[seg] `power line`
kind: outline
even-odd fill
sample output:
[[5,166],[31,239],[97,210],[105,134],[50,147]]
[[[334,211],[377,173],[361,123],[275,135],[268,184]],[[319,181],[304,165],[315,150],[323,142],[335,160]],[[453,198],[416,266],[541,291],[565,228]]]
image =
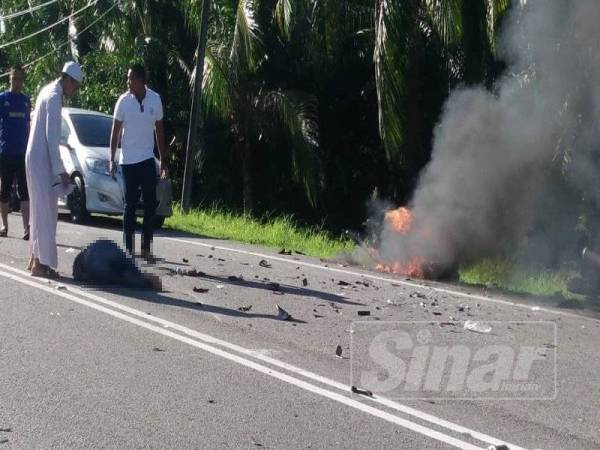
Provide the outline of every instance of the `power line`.
[[0,16],[0,21],[6,21],[17,17],[34,12],[58,1],[59,0],[50,0],[45,3],[35,6],[31,7],[26,10],[24,10],[8,14],[4,16]]
[[[113,9],[118,5],[118,1],[117,1],[101,15],[81,31],[77,33],[70,39],[64,42],[57,47],[51,51],[42,56],[35,59],[22,66],[24,68],[30,67],[40,61],[55,53],[70,43],[72,39],[78,37],[89,29],[101,20]],[[10,75],[10,71],[0,75],[0,79],[4,78]]]
[[86,9],[96,4],[100,0],[95,0],[84,7],[66,17],[51,25],[35,32],[29,35],[4,44],[0,44],[0,49],[6,48],[6,47],[17,44],[30,38],[37,35],[49,30],[62,23],[74,17]]

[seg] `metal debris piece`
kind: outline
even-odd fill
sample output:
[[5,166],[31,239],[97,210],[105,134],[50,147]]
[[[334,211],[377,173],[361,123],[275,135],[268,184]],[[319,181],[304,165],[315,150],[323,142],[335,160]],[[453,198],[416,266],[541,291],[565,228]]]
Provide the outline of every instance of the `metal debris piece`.
[[342,280],[339,280],[338,283],[339,286],[348,286],[351,284],[347,282]]
[[414,292],[410,294],[411,299],[412,298],[416,298],[427,299],[427,296],[423,294],[416,292]]
[[189,263],[189,260],[185,258],[182,258],[182,261],[185,263]]
[[239,311],[246,312],[250,311],[252,309],[252,305],[247,305],[249,306],[242,306],[238,308]]
[[153,351],[158,352],[165,352],[165,350],[158,347],[154,347],[153,350]]
[[281,287],[278,283],[272,282],[271,282],[267,284],[268,289],[275,291],[281,291]]
[[263,259],[259,262],[259,266],[266,268],[272,268],[272,266],[268,261]]
[[368,397],[373,397],[373,393],[372,392],[368,390],[364,390],[354,386],[351,387],[351,392],[361,395],[370,396]]
[[67,290],[67,286],[63,285],[58,285],[54,287],[56,288],[54,289],[59,290]]
[[342,347],[339,345],[337,345],[335,353],[337,357],[341,358],[342,356]]
[[193,290],[193,292],[200,293],[205,293],[209,292],[209,289],[207,288],[194,287]]
[[360,316],[370,316],[370,311],[366,310],[360,310],[356,313]]
[[278,319],[286,321],[291,319],[292,318],[290,314],[288,312],[278,305],[276,305],[277,311],[278,312],[277,317]]
[[308,282],[307,278],[304,278],[302,281],[304,287],[308,286]]
[[437,316],[441,316],[443,314],[440,312],[433,312],[433,315]]

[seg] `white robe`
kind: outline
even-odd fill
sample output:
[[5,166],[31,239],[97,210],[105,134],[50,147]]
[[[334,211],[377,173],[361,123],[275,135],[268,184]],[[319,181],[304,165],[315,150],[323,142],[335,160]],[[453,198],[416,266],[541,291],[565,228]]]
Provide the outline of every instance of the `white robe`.
[[63,90],[60,81],[54,81],[43,88],[37,97],[35,110],[33,114],[26,155],[26,171],[30,202],[30,233],[31,249],[33,256],[39,259],[40,263],[56,270],[57,264],[56,232],[58,212],[57,204],[58,198],[52,187],[61,173],[65,172],[59,149],[61,130],[61,118]]

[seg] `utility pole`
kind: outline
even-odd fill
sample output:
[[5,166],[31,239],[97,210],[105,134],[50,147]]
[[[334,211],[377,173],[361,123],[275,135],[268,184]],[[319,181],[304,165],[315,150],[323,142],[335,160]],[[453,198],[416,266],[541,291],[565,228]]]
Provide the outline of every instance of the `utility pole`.
[[198,33],[198,43],[196,55],[195,76],[193,91],[186,152],[186,158],[181,203],[184,212],[189,212],[194,166],[194,156],[197,150],[202,151],[199,144],[202,140],[199,136],[199,125],[202,121],[202,85],[208,23],[208,19],[210,11],[210,0],[199,0],[202,2],[199,28]]

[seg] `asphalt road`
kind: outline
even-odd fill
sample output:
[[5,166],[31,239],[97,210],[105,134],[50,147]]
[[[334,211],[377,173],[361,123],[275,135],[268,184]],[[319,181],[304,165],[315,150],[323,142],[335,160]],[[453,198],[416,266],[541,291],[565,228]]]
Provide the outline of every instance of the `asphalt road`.
[[[100,219],[85,227],[60,221],[58,231],[60,273],[65,277],[56,283],[34,278],[25,273],[28,244],[20,239],[20,216],[10,217],[10,236],[0,241],[0,449],[93,448],[392,448],[399,449],[486,448],[493,444],[506,444],[511,449],[600,449],[600,396],[598,342],[600,323],[591,312],[569,310],[523,298],[513,299],[478,290],[436,283],[424,283],[336,264],[235,243],[168,232],[157,235],[153,249],[161,259],[156,266],[147,268],[162,277],[163,293],[77,285],[71,278],[71,265],[79,249],[101,236],[120,241],[119,221]],[[454,390],[444,381],[438,390],[367,383],[369,374],[391,381],[390,354],[402,355],[408,379],[422,373],[426,379],[436,358],[426,359],[420,371],[418,350],[436,345],[470,354],[468,379]],[[526,382],[535,384],[537,391],[478,390],[474,368],[490,364],[493,379],[506,365],[505,360],[482,358],[480,351],[498,349],[535,349]],[[491,324],[491,333],[476,333],[462,328],[465,320]],[[416,332],[413,344],[403,347],[398,332]],[[382,335],[389,337],[384,354],[372,350]],[[276,304],[291,314],[292,320],[278,319]],[[454,379],[450,364],[440,369],[445,381]],[[203,271],[202,276],[177,275],[177,269]],[[351,392],[351,385],[372,390],[372,396]]]

